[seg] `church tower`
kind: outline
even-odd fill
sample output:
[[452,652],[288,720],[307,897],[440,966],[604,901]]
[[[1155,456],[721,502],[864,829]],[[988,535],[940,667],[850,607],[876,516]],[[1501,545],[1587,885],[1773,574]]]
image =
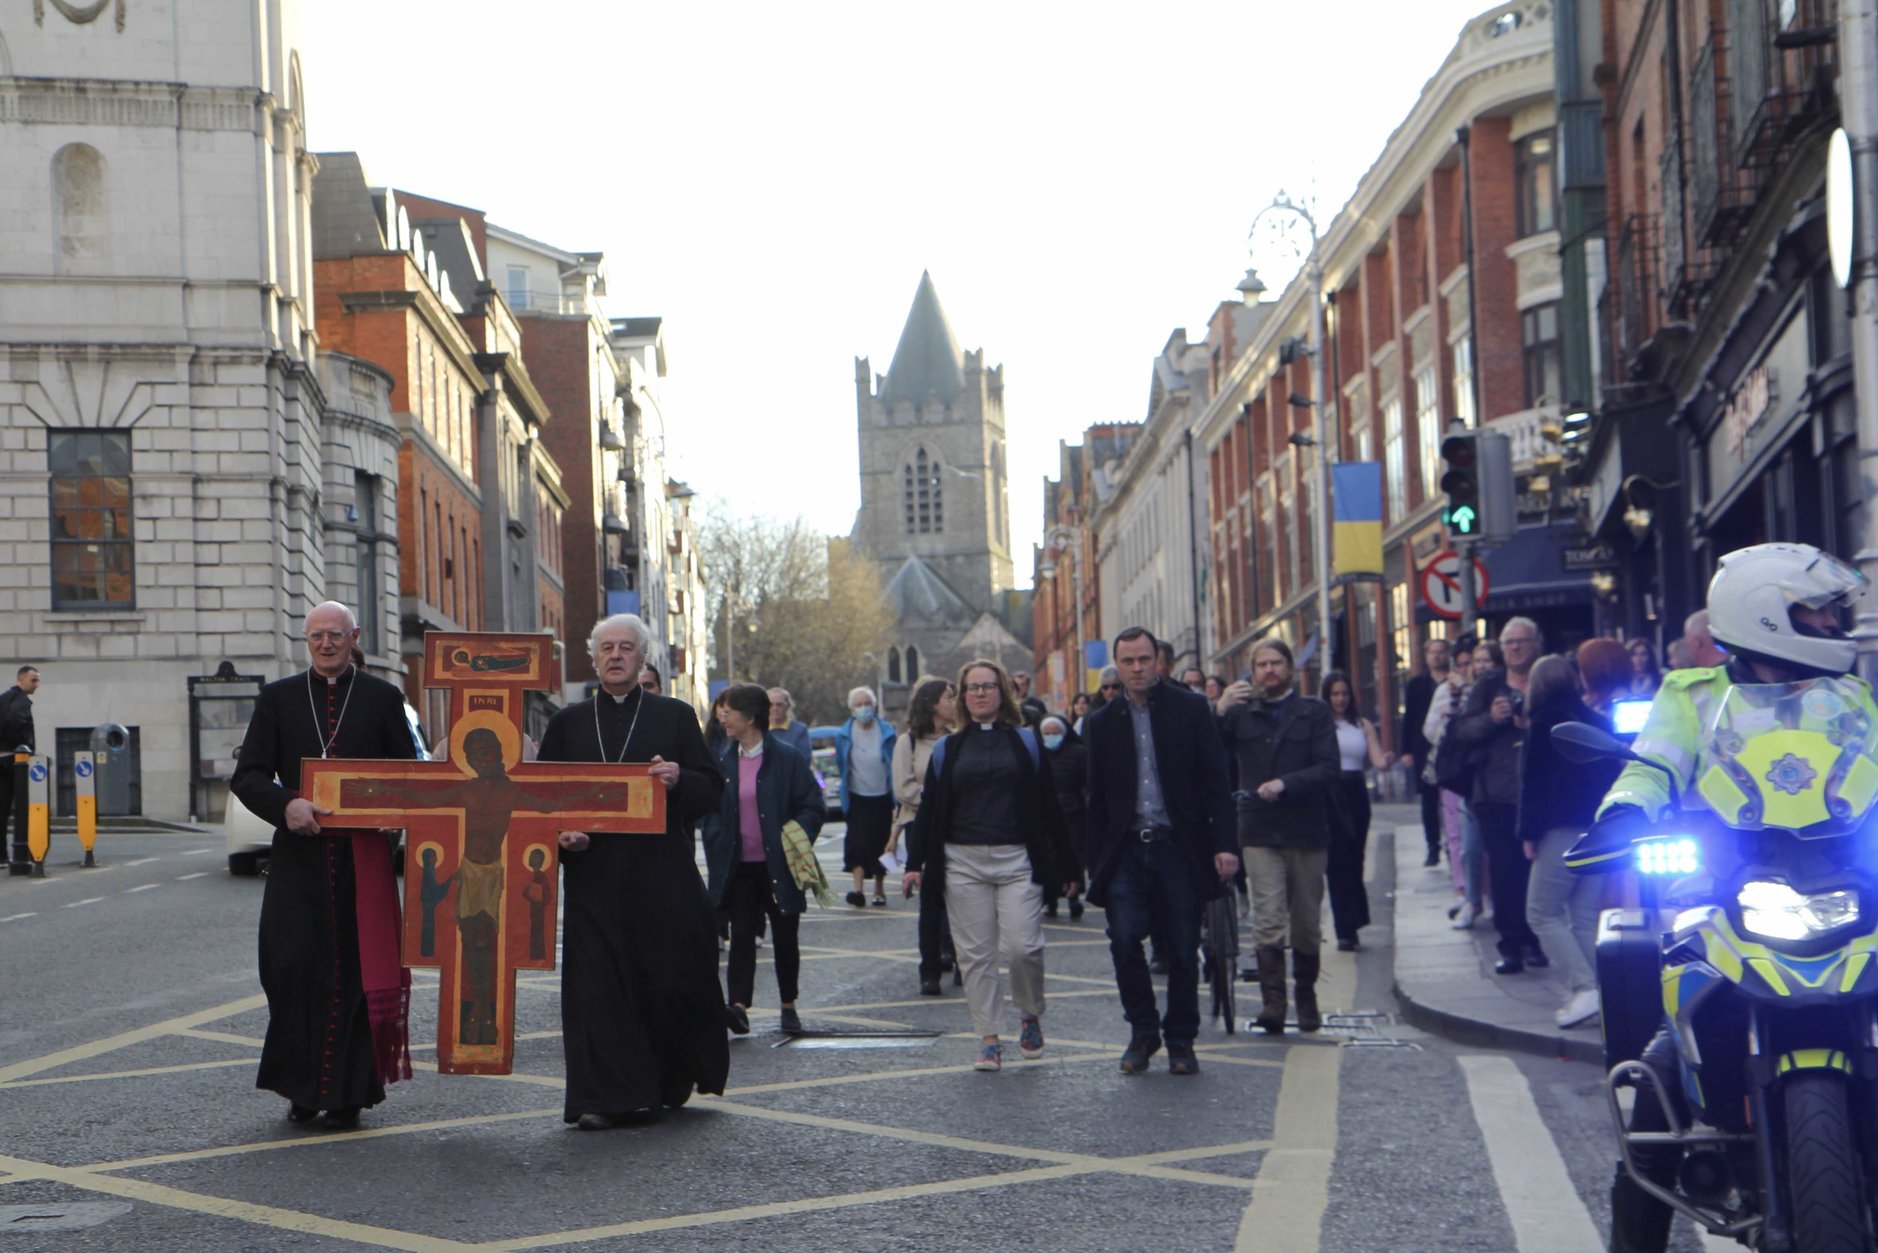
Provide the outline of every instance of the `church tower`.
[[996,612],[1000,596],[1013,586],[1001,366],[985,367],[983,350],[961,352],[928,272],[923,274],[887,374],[875,378],[867,358],[856,359],[856,379],[862,503],[853,535],[859,547],[880,562],[882,584],[891,588],[914,557],[913,568],[931,576],[973,613]]

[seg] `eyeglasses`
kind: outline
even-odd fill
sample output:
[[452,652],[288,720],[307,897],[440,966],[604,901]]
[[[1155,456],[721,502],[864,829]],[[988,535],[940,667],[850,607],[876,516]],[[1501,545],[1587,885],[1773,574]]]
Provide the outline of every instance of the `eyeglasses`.
[[1118,683],[1112,684],[1101,684],[1099,690],[1104,692],[1109,691],[1119,690],[1122,685]]
[[995,693],[1000,690],[1000,685],[996,683],[972,683],[965,686],[964,691],[968,694],[984,694]]
[[1516,645],[1537,645],[1537,637],[1529,636],[1524,637],[1502,637],[1501,644],[1503,648]]
[[317,644],[328,642],[342,642],[349,638],[351,631],[330,630],[328,631],[308,631],[304,637],[308,643]]

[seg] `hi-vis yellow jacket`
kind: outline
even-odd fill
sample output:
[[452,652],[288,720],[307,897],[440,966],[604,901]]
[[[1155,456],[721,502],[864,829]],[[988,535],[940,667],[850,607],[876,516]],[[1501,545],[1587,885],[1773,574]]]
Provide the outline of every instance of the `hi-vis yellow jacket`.
[[[1652,704],[1644,727],[1631,747],[1638,755],[1665,766],[1673,774],[1682,807],[1686,810],[1714,808],[1698,788],[1712,764],[1705,750],[1705,738],[1730,691],[1737,686],[1724,667],[1677,670],[1667,674]],[[1661,771],[1640,762],[1630,762],[1620,774],[1598,810],[1600,820],[1622,805],[1637,806],[1651,820],[1659,820],[1670,807],[1670,786]],[[1878,726],[1878,704],[1874,703],[1869,685],[1854,676],[1833,680],[1834,689],[1855,699],[1868,727]]]

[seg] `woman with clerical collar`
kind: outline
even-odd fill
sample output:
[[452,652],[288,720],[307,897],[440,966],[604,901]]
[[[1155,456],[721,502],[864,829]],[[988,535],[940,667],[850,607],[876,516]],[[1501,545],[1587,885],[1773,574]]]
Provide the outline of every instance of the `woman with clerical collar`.
[[1025,1058],[1039,1058],[1045,1049],[1040,1021],[1044,1008],[1043,884],[1059,882],[1066,896],[1077,888],[1067,867],[1074,865],[1054,784],[1035,731],[1024,726],[1013,683],[999,662],[978,658],[962,667],[957,685],[964,702],[963,727],[934,748],[922,788],[920,809],[909,845],[905,890],[937,892],[943,896],[981,1050],[975,1070],[1001,1070],[1006,990],[1000,962],[1009,968],[1010,996],[1020,1012],[1020,1051]]

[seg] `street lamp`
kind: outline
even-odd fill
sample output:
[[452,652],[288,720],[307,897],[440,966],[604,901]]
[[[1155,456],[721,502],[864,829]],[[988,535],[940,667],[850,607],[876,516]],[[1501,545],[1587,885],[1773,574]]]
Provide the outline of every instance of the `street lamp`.
[[[1318,451],[1312,483],[1315,513],[1315,566],[1319,623],[1319,676],[1327,672],[1331,663],[1330,559],[1330,465],[1335,452],[1327,428],[1323,352],[1325,335],[1322,291],[1323,277],[1317,223],[1307,208],[1280,190],[1272,202],[1258,213],[1248,234],[1248,244],[1268,215],[1286,214],[1303,223],[1309,233],[1309,248],[1304,259],[1311,308],[1310,337],[1306,351],[1311,359],[1311,397],[1291,394],[1287,401],[1294,406],[1313,409],[1313,439]],[[1290,442],[1302,446],[1304,441],[1296,434]]]
[[1056,570],[1056,554],[1073,542],[1078,546],[1073,570],[1074,620],[1075,651],[1072,664],[1071,697],[1083,690],[1085,662],[1085,645],[1083,635],[1083,597],[1081,531],[1079,527],[1068,524],[1057,524],[1051,528],[1045,539],[1043,547],[1044,557],[1039,571],[1044,578],[1053,580]]
[[740,611],[747,616],[744,622],[745,629],[753,634],[760,628],[760,621],[755,611],[755,606],[738,591],[726,588],[724,598],[725,678],[728,683],[736,681],[734,662],[736,614]]

